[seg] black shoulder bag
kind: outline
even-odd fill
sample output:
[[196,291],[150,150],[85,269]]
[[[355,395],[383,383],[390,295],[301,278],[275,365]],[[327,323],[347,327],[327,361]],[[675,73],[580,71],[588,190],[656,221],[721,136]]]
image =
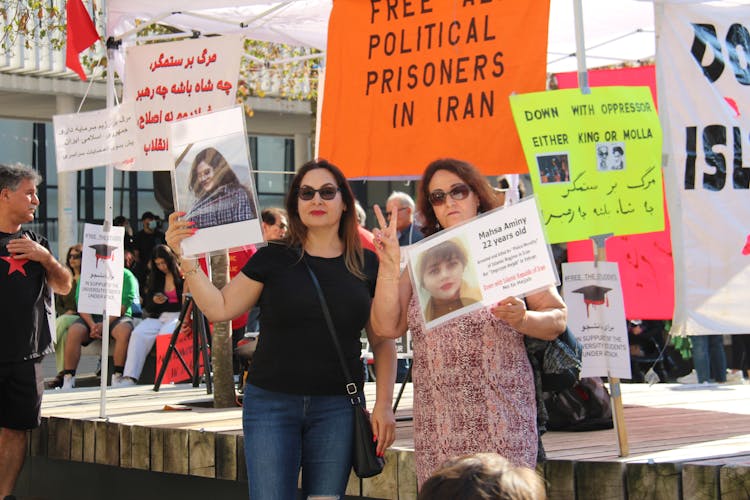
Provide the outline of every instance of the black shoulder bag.
[[376,455],[376,445],[374,441],[370,418],[369,414],[363,404],[363,400],[359,395],[358,390],[349,370],[337,337],[335,328],[325,299],[317,277],[306,261],[303,255],[302,260],[307,268],[317,292],[333,343],[336,349],[343,372],[347,381],[346,391],[350,398],[354,415],[352,461],[352,465],[357,476],[361,478],[369,478],[381,473],[384,466],[384,460]]

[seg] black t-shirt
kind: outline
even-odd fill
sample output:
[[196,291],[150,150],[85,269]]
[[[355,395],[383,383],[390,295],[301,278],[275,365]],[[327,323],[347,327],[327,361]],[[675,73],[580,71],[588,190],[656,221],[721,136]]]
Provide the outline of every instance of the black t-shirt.
[[139,262],[146,263],[150,260],[152,253],[154,247],[160,244],[165,244],[165,236],[161,231],[155,230],[151,233],[142,230],[137,232],[133,240],[135,249],[139,252]]
[[[299,260],[299,250],[275,243],[269,243],[252,257],[242,270],[244,274],[264,285],[258,304],[260,308],[260,333],[258,345],[248,375],[249,382],[263,389],[292,394],[321,395],[346,395],[346,381],[324,317],[318,295],[304,263]],[[344,257],[324,258],[305,255],[305,259],[315,273],[325,296],[350,373],[360,387],[363,382],[360,335],[369,318],[371,299],[374,293],[378,264],[375,254],[365,249],[364,281],[346,270]]]
[[46,239],[30,231],[23,230],[12,234],[0,232],[0,308],[2,348],[0,352],[0,363],[17,362],[38,357],[53,351],[49,319],[53,311],[52,295],[46,281],[46,269],[37,261],[19,261],[11,258],[7,249],[7,242],[26,235],[49,250],[49,246]]

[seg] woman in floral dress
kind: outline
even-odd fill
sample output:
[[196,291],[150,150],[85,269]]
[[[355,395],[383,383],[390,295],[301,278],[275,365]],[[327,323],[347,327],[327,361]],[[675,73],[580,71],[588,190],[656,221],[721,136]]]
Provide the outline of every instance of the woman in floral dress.
[[[426,330],[409,274],[404,272],[393,286],[398,288],[391,301],[381,305],[391,308],[389,313],[378,317],[391,319],[391,323],[372,325],[381,336],[398,337],[409,327],[413,336],[414,357],[413,376],[415,396],[414,403],[415,444],[417,477],[420,485],[448,458],[480,452],[497,452],[515,464],[534,468],[537,454],[536,410],[533,376],[523,342],[524,335],[549,340],[556,338],[565,328],[567,314],[565,305],[554,286],[521,298],[508,297],[491,307],[484,307]],[[478,170],[470,164],[452,159],[442,159],[431,163],[424,172],[419,190],[419,209],[425,221],[423,232],[428,236],[466,221],[500,205],[492,189]],[[375,230],[375,243],[382,253],[398,252],[390,240]]]

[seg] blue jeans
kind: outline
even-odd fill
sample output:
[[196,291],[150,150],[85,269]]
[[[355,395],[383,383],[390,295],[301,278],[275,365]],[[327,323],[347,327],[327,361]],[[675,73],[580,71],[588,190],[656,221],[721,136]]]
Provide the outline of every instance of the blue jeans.
[[353,416],[352,407],[348,396],[302,396],[264,390],[248,383],[245,387],[243,407],[244,445],[250,496],[251,500],[296,500],[299,471],[302,466],[302,482],[303,498],[319,495],[336,496],[343,498],[351,469],[351,459]]
[[693,362],[697,375],[699,383],[707,382],[711,379],[721,382],[726,382],[726,370],[727,366],[722,335],[700,335],[691,337]]

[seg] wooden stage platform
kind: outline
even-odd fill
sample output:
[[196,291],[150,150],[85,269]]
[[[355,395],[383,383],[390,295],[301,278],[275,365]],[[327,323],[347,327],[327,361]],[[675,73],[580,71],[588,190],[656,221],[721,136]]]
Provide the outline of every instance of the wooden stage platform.
[[[550,499],[720,498],[724,500],[750,498],[750,385],[715,385],[691,386],[668,384],[621,384],[630,454],[619,458],[615,430],[574,433],[550,432],[543,437],[549,460],[540,469],[548,482]],[[210,401],[203,387],[165,386],[156,394],[150,385],[113,389],[108,392],[106,420],[99,419],[99,388],[81,388],[70,392],[46,391],[43,403],[43,425],[30,438],[30,455],[57,462],[96,464],[159,474],[174,474],[234,482],[246,481],[241,436],[241,408],[213,409],[190,404]],[[352,476],[347,494],[369,498],[414,499],[416,495],[413,455],[413,428],[410,419],[398,422],[397,440],[387,454],[387,469],[377,478],[361,481]],[[408,384],[400,403],[396,417],[410,417],[412,409],[412,386]],[[373,402],[374,384],[367,384],[368,401]],[[35,496],[31,483],[28,495]]]

